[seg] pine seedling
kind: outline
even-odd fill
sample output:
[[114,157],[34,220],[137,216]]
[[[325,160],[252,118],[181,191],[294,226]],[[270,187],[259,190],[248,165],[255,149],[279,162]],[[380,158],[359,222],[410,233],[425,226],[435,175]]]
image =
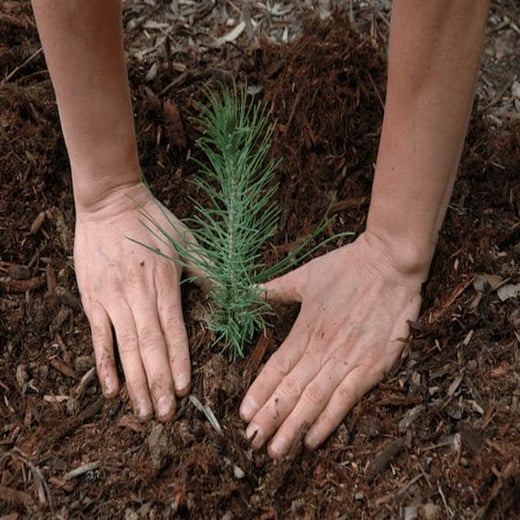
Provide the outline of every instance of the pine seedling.
[[263,299],[258,285],[294,265],[317,249],[301,253],[327,225],[328,221],[324,220],[298,248],[274,266],[267,268],[261,261],[261,250],[276,231],[280,212],[272,199],[277,187],[272,180],[277,162],[268,159],[273,128],[269,123],[265,106],[259,103],[248,103],[246,90],[234,87],[232,91],[223,90],[221,97],[207,91],[208,104],[201,107],[200,121],[205,133],[196,141],[206,160],[197,162],[201,172],[193,181],[209,202],[208,207],[194,200],[194,216],[185,221],[193,238],[189,238],[176,230],[180,240],[162,226],[146,211],[141,212],[145,218],[143,222],[154,235],[172,246],[178,253],[181,260],[171,258],[185,266],[193,266],[209,280],[209,295],[208,325],[215,335],[215,342],[221,344],[233,360],[244,356],[245,347],[257,331],[265,327],[266,317],[272,312],[270,304]]

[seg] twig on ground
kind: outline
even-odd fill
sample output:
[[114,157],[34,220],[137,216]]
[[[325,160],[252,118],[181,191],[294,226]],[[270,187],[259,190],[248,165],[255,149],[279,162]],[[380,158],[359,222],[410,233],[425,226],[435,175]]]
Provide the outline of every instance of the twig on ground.
[[368,481],[371,481],[383,471],[386,469],[386,468],[403,447],[405,442],[403,438],[398,438],[385,447],[383,451],[378,454],[370,465],[367,471],[366,477]]
[[213,412],[209,407],[202,404],[194,395],[190,395],[189,400],[198,410],[204,414],[210,423],[217,433],[222,434],[223,432],[219,423]]
[[[52,515],[54,516],[54,510],[52,498],[47,482],[45,480],[41,471],[38,467],[28,460],[27,456],[20,450],[14,447],[12,451],[0,454],[0,463],[8,457],[22,463],[22,468],[27,467],[30,471],[35,484],[40,504],[44,505],[48,504]],[[19,490],[16,496],[21,497]],[[8,490],[12,492],[16,490]],[[5,490],[9,488],[4,488]]]
[[99,468],[100,466],[100,461],[93,461],[95,462],[88,463],[80,466],[66,473],[62,478],[64,481],[68,481],[78,477],[84,474]]
[[42,47],[41,47],[36,51],[23,62],[12,70],[2,81],[0,84],[2,85],[10,81],[13,76],[24,67],[31,61],[36,57],[43,51]]
[[73,390],[72,395],[77,399],[81,399],[85,393],[86,389],[95,376],[96,371],[95,367],[92,367],[84,374],[78,384]]

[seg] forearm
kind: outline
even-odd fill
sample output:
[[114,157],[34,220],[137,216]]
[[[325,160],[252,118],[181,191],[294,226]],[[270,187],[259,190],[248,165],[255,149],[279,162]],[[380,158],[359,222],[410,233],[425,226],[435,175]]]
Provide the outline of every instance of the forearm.
[[140,178],[132,111],[123,51],[121,20],[121,1],[114,0],[33,0],[33,7],[47,63],[56,94],[62,127],[71,165],[76,203],[78,209],[95,206],[114,189],[123,185],[137,182]]
[[488,4],[488,0],[437,0],[433,2],[421,2],[414,0],[395,0],[392,15],[389,54],[388,87],[382,133],[367,225],[367,231],[385,242],[404,269],[412,274],[427,275],[439,231],[451,193],[462,149],[473,98]]

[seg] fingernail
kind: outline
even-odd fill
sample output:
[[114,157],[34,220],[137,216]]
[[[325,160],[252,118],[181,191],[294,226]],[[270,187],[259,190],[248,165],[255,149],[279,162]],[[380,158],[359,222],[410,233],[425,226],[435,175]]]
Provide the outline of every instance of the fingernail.
[[146,420],[150,417],[151,413],[148,411],[148,407],[146,402],[144,401],[140,401],[135,404],[135,413],[138,418],[142,420]]
[[306,446],[310,449],[315,449],[318,445],[319,444],[317,434],[308,432],[305,438],[305,442]]
[[241,417],[245,422],[249,422],[253,417],[257,410],[257,406],[255,401],[251,397],[246,397],[243,401],[240,408],[239,412]]
[[177,392],[183,392],[187,390],[189,386],[190,382],[190,378],[184,373],[180,373],[174,376],[174,384]]
[[173,405],[173,401],[171,397],[166,396],[162,396],[157,400],[156,407],[156,412],[159,418],[165,417],[172,413]]
[[105,395],[109,397],[110,397],[114,396],[117,390],[117,387],[114,380],[110,378],[106,378],[103,383],[103,390]]
[[286,453],[288,444],[287,438],[283,435],[278,434],[272,441],[269,447],[269,451],[273,456],[278,457],[282,456]]

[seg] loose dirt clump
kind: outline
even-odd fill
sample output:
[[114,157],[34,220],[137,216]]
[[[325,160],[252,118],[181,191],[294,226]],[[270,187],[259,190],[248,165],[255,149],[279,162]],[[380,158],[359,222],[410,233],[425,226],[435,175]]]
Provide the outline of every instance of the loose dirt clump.
[[[316,222],[331,203],[341,206],[341,201],[365,196],[370,183],[382,116],[384,93],[385,62],[382,42],[362,35],[350,28],[345,15],[339,12],[323,23],[313,18],[304,23],[302,39],[283,47],[269,44],[264,45],[258,79],[264,90],[264,98],[271,108],[272,115],[277,124],[272,156],[283,158],[279,168],[281,182],[280,203],[285,208],[288,204],[295,209],[292,222],[301,228],[309,227],[309,219]],[[310,213],[318,200],[322,204],[319,214]]]
[[[268,338],[260,337],[247,358],[233,365],[210,346],[212,339],[204,327],[202,295],[195,288],[183,287],[184,307],[193,360],[193,393],[179,404],[176,418],[168,423],[142,423],[133,418],[125,388],[115,400],[104,400],[97,382],[87,321],[81,310],[72,265],[73,204],[66,154],[60,134],[56,107],[28,2],[0,2],[0,160],[0,514],[21,518],[199,518],[413,518],[511,518],[520,513],[519,487],[520,463],[520,301],[513,288],[520,283],[520,151],[518,119],[508,116],[498,129],[484,108],[489,100],[477,99],[458,179],[432,267],[419,322],[411,324],[414,337],[409,350],[391,375],[359,403],[322,448],[312,453],[297,445],[285,460],[273,463],[265,453],[249,450],[238,414],[239,401],[260,365],[289,332],[297,308],[282,309]],[[198,195],[188,182],[195,164],[187,160],[200,131],[193,119],[204,99],[203,88],[234,76],[267,102],[276,125],[272,153],[283,159],[278,173],[281,226],[266,260],[287,252],[316,225],[327,209],[337,217],[330,232],[347,229],[359,233],[364,225],[381,121],[385,79],[385,46],[378,37],[355,32],[340,14],[326,20],[309,20],[299,41],[284,45],[248,45],[245,35],[232,45],[203,51],[156,52],[156,74],[132,51],[129,56],[129,68],[143,168],[157,196],[182,217],[192,212],[189,197]],[[148,2],[139,11],[139,23],[146,23],[147,12],[169,12],[169,3]],[[131,8],[125,12],[125,24],[131,24]],[[208,410],[214,415],[219,425],[211,425]],[[227,30],[219,24],[219,37]]]

